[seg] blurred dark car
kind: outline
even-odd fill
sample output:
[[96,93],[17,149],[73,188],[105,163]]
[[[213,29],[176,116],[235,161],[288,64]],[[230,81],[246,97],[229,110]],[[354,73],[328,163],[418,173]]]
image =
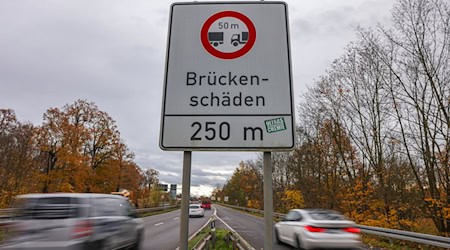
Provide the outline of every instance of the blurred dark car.
[[122,196],[103,194],[92,194],[55,193],[51,194],[31,194],[18,196],[16,213],[14,220],[12,236],[2,245],[0,249],[31,249],[35,250],[54,249],[68,249],[72,250],[85,249],[101,249],[108,250],[129,248],[134,249],[139,249],[144,229],[142,219],[138,218],[128,200]]
[[294,209],[289,211],[284,220],[275,224],[275,238],[277,242],[282,242],[301,249],[313,249],[317,248],[340,249],[361,249],[361,244],[359,235],[360,231],[354,222],[348,219],[341,214],[337,212],[329,210],[309,209]]
[[202,208],[206,210],[210,210],[211,208],[211,202],[209,201],[203,201],[201,205]]

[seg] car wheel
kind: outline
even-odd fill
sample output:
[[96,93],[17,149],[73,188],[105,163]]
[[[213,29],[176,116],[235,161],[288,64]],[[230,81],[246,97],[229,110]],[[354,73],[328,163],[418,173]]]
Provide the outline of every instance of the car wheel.
[[132,245],[131,250],[139,250],[140,248],[141,241],[143,233],[144,232],[139,232],[136,242]]
[[296,239],[297,245],[297,249],[304,250],[304,249],[300,236],[297,235]]
[[110,241],[107,239],[103,239],[105,240],[101,241],[100,246],[98,249],[103,250],[108,250],[112,249],[112,245]]

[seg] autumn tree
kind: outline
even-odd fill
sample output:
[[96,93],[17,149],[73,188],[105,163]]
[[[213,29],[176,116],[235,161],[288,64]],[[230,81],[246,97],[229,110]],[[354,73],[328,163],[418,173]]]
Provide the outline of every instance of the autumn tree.
[[286,213],[290,210],[293,209],[305,208],[305,204],[302,193],[298,190],[287,190],[283,192],[283,197],[282,195],[281,201],[283,205],[283,208],[278,210],[278,211]]
[[157,206],[159,200],[162,193],[162,192],[159,191],[158,183],[159,185],[159,173],[160,172],[155,169],[149,168],[144,171],[143,172],[142,182],[140,194],[140,206],[145,207]]
[[134,161],[134,155],[120,137],[115,121],[105,112],[100,110],[94,103],[83,100],[77,100],[72,104],[68,104],[61,108],[50,108],[44,115],[44,123],[40,126],[33,126],[29,124],[23,124],[18,121],[13,110],[0,109],[0,206],[7,206],[15,195],[32,192],[89,192],[108,193],[125,189],[131,191],[131,200],[136,206],[143,193],[142,189],[148,184],[144,183],[145,176],[141,169]]
[[240,206],[245,206],[249,205],[254,208],[261,209],[263,205],[262,194],[262,185],[263,187],[262,178],[262,174],[256,163],[252,161],[248,161],[246,162],[240,162],[239,167],[235,169],[234,173],[224,186],[222,190],[225,196],[229,196],[229,203]]
[[[319,175],[332,181],[333,185],[320,189],[324,185],[330,185],[330,181],[324,182],[319,179],[312,182],[317,184],[314,196],[318,195],[318,199],[314,200],[316,206],[321,203],[320,197],[326,194],[331,197],[335,197],[344,189],[348,199],[352,199],[350,192],[360,192],[352,188],[362,184],[361,190],[372,190],[370,203],[377,204],[377,218],[386,225],[403,228],[411,225],[403,222],[413,219],[411,211],[404,208],[414,206],[415,199],[408,199],[406,195],[414,185],[411,181],[412,173],[407,171],[408,167],[398,145],[400,138],[397,133],[400,127],[392,112],[395,108],[395,102],[390,98],[391,94],[387,83],[392,75],[388,66],[377,55],[380,42],[380,38],[372,33],[368,32],[360,35],[360,39],[347,47],[346,52],[343,56],[334,61],[331,68],[305,96],[305,100],[300,106],[301,117],[307,118],[301,123],[303,134],[307,140],[299,147],[306,149],[304,145],[309,145],[308,154],[311,158],[300,157],[314,164]],[[344,197],[324,199],[337,208],[345,210],[337,200],[342,201]],[[407,179],[398,179],[400,172]],[[324,166],[332,166],[324,172]],[[304,191],[307,204],[309,199]],[[369,211],[374,208],[368,207]]]
[[[306,128],[307,124],[304,124],[305,129],[301,129],[300,137],[303,137],[299,146],[295,148],[289,163],[289,170],[293,180],[292,185],[288,188],[300,190],[304,198],[307,207],[335,209],[339,209],[340,205],[340,201],[338,197],[345,187],[353,185],[357,176],[357,170],[358,166],[353,158],[355,157],[354,152],[344,131],[338,131],[340,127],[328,120],[325,120],[320,123],[322,127],[311,129]],[[337,134],[340,138],[335,138]]]
[[450,219],[446,212],[450,207],[450,169],[449,164],[450,140],[450,98],[450,87],[449,83],[450,67],[450,8],[448,2],[440,0],[429,1],[421,0],[399,0],[393,9],[393,19],[394,27],[390,30],[380,27],[379,34],[382,38],[381,42],[372,41],[370,32],[360,32],[362,36],[376,48],[374,56],[379,60],[389,69],[389,74],[385,76],[384,80],[390,99],[393,104],[392,115],[395,119],[398,126],[396,137],[401,144],[401,148],[413,176],[426,209],[424,211],[432,218],[437,229],[444,235],[450,235]]
[[159,182],[159,171],[156,170],[151,168],[149,168],[144,171],[144,177],[143,184],[146,188],[151,189],[158,186]]
[[37,182],[34,177],[37,173],[38,170],[35,166],[34,158],[35,154],[33,146],[33,137],[34,127],[29,124],[23,124],[18,121],[14,111],[10,109],[0,109],[0,207],[8,206],[11,200],[15,195],[27,192],[32,192],[36,191]]
[[[89,135],[87,130],[83,124],[89,120],[91,110],[85,101],[81,101],[81,103],[77,102],[72,105],[67,105],[61,110],[58,108],[50,108],[44,115],[44,122],[38,130],[37,136],[38,146],[41,154],[47,158],[45,162],[41,165],[43,174],[42,177],[42,192],[53,192],[57,191],[74,192],[79,192],[88,191],[88,177],[93,176],[93,169],[89,168],[90,161],[84,150],[84,143],[88,141]],[[84,105],[85,110],[81,110]]]
[[[275,211],[281,211],[285,210],[286,204],[283,200],[285,196],[285,191],[291,187],[293,183],[292,175],[289,170],[289,161],[291,154],[286,152],[273,152],[272,155],[272,167],[273,171],[272,175],[273,197],[273,206]],[[261,153],[258,161],[260,164],[262,169],[263,156]]]
[[[340,121],[343,125],[353,144],[358,150],[360,154],[359,159],[362,165],[361,177],[365,179],[362,183],[367,183],[371,180],[377,187],[374,189],[384,205],[381,208],[385,217],[389,220],[392,204],[391,187],[388,183],[391,176],[391,166],[387,164],[386,160],[390,155],[388,144],[394,136],[392,132],[396,129],[395,123],[390,113],[392,109],[392,103],[389,98],[389,93],[385,91],[383,79],[389,72],[386,66],[375,56],[375,48],[368,43],[363,39],[361,39],[348,47],[345,55],[334,62],[330,71],[328,86],[335,86],[330,89],[342,96],[342,112]],[[373,41],[377,40],[376,35],[369,38]]]
[[139,167],[133,162],[134,156],[122,141],[114,121],[106,112],[99,110],[95,104],[84,100],[78,100],[72,104],[66,105],[61,109],[57,108],[50,108],[44,115],[44,122],[38,130],[37,139],[40,152],[45,158],[41,165],[42,192],[64,191],[69,192],[99,192],[108,193],[122,188],[135,190],[139,189],[142,178]]

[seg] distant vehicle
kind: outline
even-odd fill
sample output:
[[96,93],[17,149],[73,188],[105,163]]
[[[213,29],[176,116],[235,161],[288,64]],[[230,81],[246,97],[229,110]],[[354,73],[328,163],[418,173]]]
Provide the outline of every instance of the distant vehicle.
[[82,249],[122,249],[126,248],[139,249],[140,244],[144,231],[143,221],[136,214],[126,198],[116,195],[104,194],[55,193],[51,194],[32,194],[17,196],[17,213],[14,218],[13,233],[11,237],[4,242],[0,249],[50,249],[69,249],[73,250]]
[[112,195],[118,195],[128,198],[130,198],[131,193],[127,190],[125,189],[123,189],[117,192],[111,192]]
[[210,210],[211,208],[211,202],[207,200],[203,200],[205,201],[202,201],[201,207],[204,209]]
[[209,32],[208,35],[208,39],[211,44],[216,47],[220,44],[223,44],[224,39],[223,37],[224,33],[222,32]]
[[328,210],[308,209],[294,209],[289,211],[284,220],[275,224],[275,240],[279,243],[283,242],[300,249],[327,248],[332,249],[338,249],[342,248],[349,249],[360,249],[361,245],[359,233],[360,231],[354,222],[346,218],[338,212]]
[[201,206],[200,204],[192,204],[190,205],[189,206],[189,217],[204,217],[204,210]]
[[240,44],[245,44],[248,40],[248,32],[243,32],[240,34],[233,34],[231,38],[231,43],[232,45],[237,46]]

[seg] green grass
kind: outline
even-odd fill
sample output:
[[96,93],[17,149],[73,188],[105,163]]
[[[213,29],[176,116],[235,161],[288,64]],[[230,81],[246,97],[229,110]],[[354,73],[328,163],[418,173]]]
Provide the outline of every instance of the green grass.
[[207,227],[205,227],[192,239],[188,242],[188,249],[192,249],[195,245],[209,233],[210,229]]
[[[229,246],[227,246],[224,239],[226,234],[230,231],[229,230],[218,228],[216,228],[216,246],[212,249],[223,250],[232,250],[232,244],[229,244]],[[210,231],[210,227],[206,227],[200,231],[198,235],[191,240],[188,244],[188,249],[192,249],[196,244],[206,236],[208,235]]]
[[227,246],[225,240],[224,241],[225,236],[229,231],[230,230],[222,229],[216,229],[216,235],[217,239],[216,244],[216,249],[232,250],[232,244],[229,244],[229,246]]

